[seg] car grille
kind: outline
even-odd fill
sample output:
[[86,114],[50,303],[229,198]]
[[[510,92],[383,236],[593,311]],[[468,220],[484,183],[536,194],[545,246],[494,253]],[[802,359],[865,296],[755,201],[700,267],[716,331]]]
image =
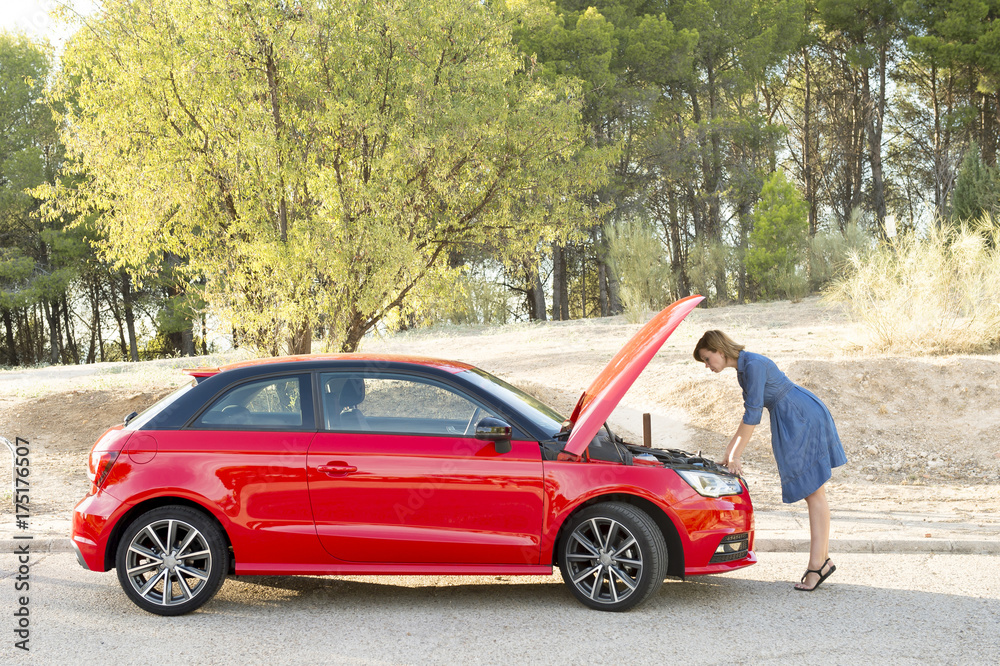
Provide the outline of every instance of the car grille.
[[741,559],[747,556],[749,551],[749,533],[738,533],[724,536],[709,563],[720,563],[733,561]]

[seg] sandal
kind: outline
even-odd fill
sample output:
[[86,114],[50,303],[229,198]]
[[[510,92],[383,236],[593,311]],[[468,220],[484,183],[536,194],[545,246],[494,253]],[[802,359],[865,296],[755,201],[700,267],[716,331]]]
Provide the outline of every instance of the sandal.
[[[813,587],[809,588],[795,586],[794,589],[801,591],[815,591],[830,575],[836,571],[836,566],[831,563],[828,557],[820,568],[815,570],[807,569],[800,580],[800,584],[804,584],[806,577],[811,573],[815,573],[819,576],[819,580]],[[823,568],[828,565],[830,566],[829,570],[824,575],[822,572]]]

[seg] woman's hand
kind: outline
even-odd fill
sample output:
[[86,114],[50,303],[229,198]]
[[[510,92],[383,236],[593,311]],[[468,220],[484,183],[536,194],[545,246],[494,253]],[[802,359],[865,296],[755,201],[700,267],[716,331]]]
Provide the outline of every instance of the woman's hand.
[[751,437],[754,430],[755,426],[749,424],[741,423],[732,439],[731,439],[724,455],[722,464],[726,466],[732,474],[742,475],[742,468],[741,455]]

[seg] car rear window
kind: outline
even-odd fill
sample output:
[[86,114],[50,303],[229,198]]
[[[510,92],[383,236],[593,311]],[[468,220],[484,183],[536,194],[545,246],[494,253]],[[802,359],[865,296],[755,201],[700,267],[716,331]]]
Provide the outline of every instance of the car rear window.
[[191,382],[183,386],[155,403],[136,417],[129,421],[125,427],[128,430],[138,430],[189,391],[195,386],[196,381],[192,380]]
[[290,428],[297,429],[303,426],[302,394],[299,376],[282,376],[241,384],[231,389],[211,405],[194,423],[195,427],[212,429],[221,428],[283,429]]

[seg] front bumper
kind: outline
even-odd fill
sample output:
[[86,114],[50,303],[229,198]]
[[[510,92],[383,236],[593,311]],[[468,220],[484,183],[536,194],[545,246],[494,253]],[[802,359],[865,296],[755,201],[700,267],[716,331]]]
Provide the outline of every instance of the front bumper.
[[685,563],[684,576],[693,575],[720,574],[755,564],[758,560],[754,552],[755,526],[752,505],[748,493],[745,488],[742,495],[717,498],[705,497],[695,494],[671,507],[685,528],[687,541],[684,545]]

